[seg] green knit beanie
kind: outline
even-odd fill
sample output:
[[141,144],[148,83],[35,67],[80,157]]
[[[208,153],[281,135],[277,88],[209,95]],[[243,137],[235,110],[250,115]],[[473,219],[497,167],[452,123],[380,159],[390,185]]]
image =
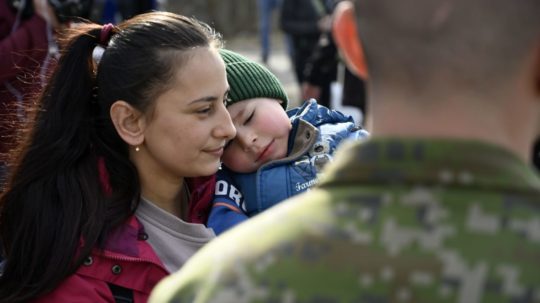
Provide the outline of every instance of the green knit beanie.
[[227,106],[235,103],[241,101],[254,98],[261,98],[263,97],[282,100],[281,105],[286,111],[288,103],[288,98],[282,86],[276,76],[263,66],[237,53],[220,48],[219,52],[225,63],[226,67],[227,78],[230,88],[228,96]]

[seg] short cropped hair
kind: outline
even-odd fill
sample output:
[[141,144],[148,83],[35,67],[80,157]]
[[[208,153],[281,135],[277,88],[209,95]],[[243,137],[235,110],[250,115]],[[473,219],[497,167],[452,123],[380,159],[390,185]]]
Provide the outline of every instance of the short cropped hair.
[[451,81],[454,86],[488,89],[503,81],[517,69],[524,58],[540,40],[540,0],[406,0],[402,1],[384,0],[355,0],[358,28],[365,52],[371,80],[379,78],[401,85],[419,86],[423,85],[442,84],[446,81]]

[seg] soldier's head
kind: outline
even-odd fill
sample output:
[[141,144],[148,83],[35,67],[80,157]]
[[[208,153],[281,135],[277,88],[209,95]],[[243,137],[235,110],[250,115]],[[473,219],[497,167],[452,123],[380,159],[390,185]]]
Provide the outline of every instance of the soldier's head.
[[[513,84],[512,80],[528,72],[533,77],[533,70],[538,78],[540,73],[540,0],[511,1],[507,0],[409,0],[403,1],[381,0],[355,0],[359,33],[362,39],[370,76],[375,86],[381,84],[404,88],[421,92],[426,89],[490,91]],[[539,80],[536,80],[536,89],[540,91]]]
[[438,137],[454,137],[492,142],[515,150],[525,159],[530,152],[527,144],[540,134],[540,16],[540,0],[511,1],[507,0],[354,0],[356,19],[369,74],[368,87],[369,129],[374,137],[380,135]]

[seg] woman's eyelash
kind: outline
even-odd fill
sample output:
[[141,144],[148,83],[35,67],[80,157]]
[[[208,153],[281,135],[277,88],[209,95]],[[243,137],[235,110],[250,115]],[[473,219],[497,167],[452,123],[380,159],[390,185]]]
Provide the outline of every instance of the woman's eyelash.
[[197,112],[199,113],[204,114],[209,112],[211,109],[212,108],[209,107],[202,109]]

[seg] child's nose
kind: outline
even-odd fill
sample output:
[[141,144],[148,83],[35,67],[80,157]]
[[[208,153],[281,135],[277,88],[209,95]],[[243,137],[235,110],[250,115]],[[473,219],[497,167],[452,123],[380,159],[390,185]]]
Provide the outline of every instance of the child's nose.
[[242,145],[243,149],[247,151],[248,150],[252,148],[254,144],[257,140],[257,136],[254,132],[246,131],[239,131],[236,138],[239,140]]

